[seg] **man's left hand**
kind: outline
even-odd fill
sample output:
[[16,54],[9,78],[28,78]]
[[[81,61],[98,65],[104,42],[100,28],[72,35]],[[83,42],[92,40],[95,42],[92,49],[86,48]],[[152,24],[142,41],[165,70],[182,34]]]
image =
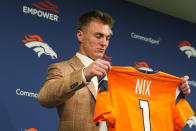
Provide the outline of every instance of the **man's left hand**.
[[191,90],[190,91],[190,87],[188,83],[189,75],[188,77],[187,75],[181,78],[183,79],[180,85],[179,86],[180,90],[184,93],[183,94],[187,95],[186,96],[190,94]]

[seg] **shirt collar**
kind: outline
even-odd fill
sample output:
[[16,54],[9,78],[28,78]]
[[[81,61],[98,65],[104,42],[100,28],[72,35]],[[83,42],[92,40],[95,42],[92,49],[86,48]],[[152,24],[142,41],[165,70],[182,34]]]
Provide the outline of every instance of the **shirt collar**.
[[84,65],[86,67],[90,65],[90,64],[94,62],[92,59],[86,56],[81,54],[82,53],[77,52],[76,55],[81,61]]

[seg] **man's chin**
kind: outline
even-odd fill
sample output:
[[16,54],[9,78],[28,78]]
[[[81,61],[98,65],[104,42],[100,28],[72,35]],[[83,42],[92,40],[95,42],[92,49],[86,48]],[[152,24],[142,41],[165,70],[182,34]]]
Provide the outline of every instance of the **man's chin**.
[[102,54],[100,55],[94,56],[92,59],[94,60],[103,58],[104,55]]

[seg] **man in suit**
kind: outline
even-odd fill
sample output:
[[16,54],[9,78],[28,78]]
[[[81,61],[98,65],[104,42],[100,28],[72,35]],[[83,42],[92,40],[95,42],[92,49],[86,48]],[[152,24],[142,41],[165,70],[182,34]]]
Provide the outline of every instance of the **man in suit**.
[[[111,33],[111,29],[114,22],[112,17],[106,13],[99,11],[91,11],[82,15],[78,20],[77,37],[80,44],[79,50],[76,55],[69,60],[58,63],[53,64],[49,66],[47,75],[46,80],[42,88],[39,93],[38,98],[41,105],[48,108],[56,107],[57,108],[60,121],[58,130],[61,131],[106,131],[107,128],[105,123],[94,124],[93,121],[94,110],[96,99],[98,84],[97,76],[102,77],[111,69],[110,63],[101,59],[103,56],[108,46]],[[190,93],[190,89],[187,83],[188,78],[189,77],[185,76],[183,81],[180,86],[181,89],[186,95]]]
[[103,131],[106,127],[105,123],[95,125],[93,122],[94,109],[96,97],[97,93],[96,92],[98,87],[97,76],[101,77],[109,71],[111,67],[109,62],[100,59],[104,55],[105,51],[108,46],[111,33],[111,28],[113,24],[113,20],[111,16],[107,14],[100,11],[92,11],[86,13],[79,18],[78,24],[77,37],[79,41],[80,45],[79,50],[74,57],[67,61],[59,62],[61,63],[52,64],[48,69],[46,81],[39,93],[38,98],[41,105],[48,108],[57,107],[59,117],[60,117],[59,131],[98,131],[100,127]]

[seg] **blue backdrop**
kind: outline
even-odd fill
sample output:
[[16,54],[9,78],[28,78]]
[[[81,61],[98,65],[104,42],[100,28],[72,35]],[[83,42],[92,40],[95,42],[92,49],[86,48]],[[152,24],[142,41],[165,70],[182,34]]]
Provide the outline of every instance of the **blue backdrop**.
[[[19,131],[32,128],[42,131],[53,131],[57,130],[59,120],[55,109],[47,109],[40,106],[37,99],[37,94],[42,86],[46,76],[47,68],[50,64],[71,58],[78,51],[78,42],[76,36],[77,21],[79,16],[83,13],[90,10],[98,9],[108,13],[113,16],[115,20],[115,24],[113,28],[113,34],[106,55],[112,57],[112,65],[117,66],[134,66],[139,62],[143,61],[149,65],[149,67],[155,70],[159,70],[181,77],[188,74],[191,77],[189,81],[192,92],[187,98],[195,112],[196,110],[195,94],[196,90],[196,38],[196,25],[156,12],[122,0],[110,1],[112,0],[84,0],[86,1],[76,0],[67,1],[59,0],[18,0],[14,1],[8,0],[1,0],[0,11],[1,20],[0,21],[0,28],[1,46],[0,51],[1,65],[1,80],[0,111],[0,130],[5,131]],[[190,128],[187,125],[182,131],[195,130],[195,127]],[[33,43],[38,40],[37,44]]]

